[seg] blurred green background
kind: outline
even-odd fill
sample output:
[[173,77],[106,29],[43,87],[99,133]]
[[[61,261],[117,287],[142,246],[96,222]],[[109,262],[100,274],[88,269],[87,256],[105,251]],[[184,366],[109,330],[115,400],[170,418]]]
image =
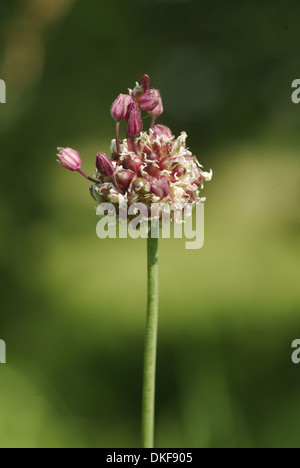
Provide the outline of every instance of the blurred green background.
[[299,187],[300,107],[291,103],[291,82],[300,76],[299,51],[299,0],[250,1],[160,0],[145,1],[53,0],[0,0],[0,77],[7,83],[7,105],[0,104],[1,192],[0,210],[1,218],[1,292],[0,337],[7,342],[7,364],[0,367],[0,447],[139,447],[140,439],[141,382],[146,299],[146,241],[97,239],[95,205],[88,193],[89,184],[78,176],[62,170],[55,162],[56,146],[73,146],[83,155],[85,172],[94,173],[95,154],[100,150],[108,152],[115,126],[108,112],[113,99],[147,72],[164,97],[165,113],[160,120],[176,133],[187,130],[190,147],[207,170],[214,168],[214,180],[206,186],[206,245],[201,251],[186,251],[184,241],[162,240],[160,247],[160,322],[158,349],[156,447],[300,447],[300,367],[291,363],[291,342],[300,337],[299,238]]

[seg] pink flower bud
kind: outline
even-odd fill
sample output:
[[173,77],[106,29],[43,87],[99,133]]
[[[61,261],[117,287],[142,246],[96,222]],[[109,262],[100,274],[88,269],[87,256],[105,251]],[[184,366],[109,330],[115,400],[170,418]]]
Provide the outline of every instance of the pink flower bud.
[[144,92],[148,91],[150,87],[150,83],[151,81],[149,76],[145,74],[141,79],[141,83],[142,87],[144,90]]
[[127,126],[127,131],[129,136],[133,136],[138,135],[140,134],[143,128],[143,124],[141,116],[141,112],[137,103],[131,103],[129,109],[128,121]]
[[69,148],[58,148],[59,152],[57,156],[58,156],[59,160],[58,161],[61,166],[71,171],[77,171],[81,170],[82,162],[81,158],[79,153],[73,149]]
[[97,156],[96,162],[96,166],[98,170],[103,176],[112,177],[114,174],[115,170],[111,160],[110,159],[106,154],[102,153],[98,153]]
[[126,169],[136,173],[139,173],[141,169],[141,166],[144,164],[142,158],[137,155],[133,153],[125,157],[122,163],[123,167]]
[[161,200],[168,196],[170,192],[170,183],[167,178],[163,177],[158,177],[160,178],[152,178],[150,182],[152,192],[160,198]]
[[149,114],[156,116],[159,116],[163,114],[164,110],[161,96],[160,91],[156,90],[159,96],[159,102],[157,106],[151,111],[149,111]]
[[158,106],[160,98],[159,92],[156,90],[151,90],[149,89],[143,94],[139,100],[139,104],[142,110],[148,111],[152,111]]
[[125,192],[127,190],[134,175],[132,172],[126,170],[122,170],[116,174],[116,179],[117,183],[121,190],[122,190]]
[[129,107],[132,101],[132,100],[131,96],[123,94],[120,94],[117,99],[116,99],[112,105],[111,110],[111,116],[116,120],[121,120],[126,118],[128,113]]
[[155,125],[153,129],[154,134],[159,137],[161,136],[165,136],[171,139],[173,136],[172,131],[167,126],[158,124],[159,125]]

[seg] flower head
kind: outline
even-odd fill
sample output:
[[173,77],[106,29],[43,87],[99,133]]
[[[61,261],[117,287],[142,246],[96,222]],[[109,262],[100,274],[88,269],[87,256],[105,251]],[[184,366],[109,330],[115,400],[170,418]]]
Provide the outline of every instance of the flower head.
[[[212,172],[205,172],[186,144],[187,135],[184,131],[176,138],[169,127],[156,123],[156,118],[164,112],[160,91],[150,88],[150,79],[148,75],[144,75],[141,79],[141,84],[137,83],[133,91],[129,90],[129,95],[120,94],[113,104],[111,110],[111,115],[116,121],[116,138],[112,141],[111,148],[112,158],[101,152],[97,154],[96,165],[96,179],[89,178],[81,169],[82,162],[79,153],[69,148],[60,149],[58,156],[60,165],[72,171],[77,171],[94,183],[90,192],[96,201],[114,203],[117,213],[124,204],[129,205],[140,203],[146,204],[150,212],[153,204],[158,204],[163,201],[179,211],[192,206],[204,200],[200,194],[204,182],[211,180]],[[142,111],[146,111],[152,116],[151,129],[143,132]],[[120,140],[119,133],[121,120],[126,120],[127,128],[127,138]]]
[[[143,203],[149,206],[162,200],[182,211],[188,205],[193,205],[201,201],[200,190],[204,182],[211,179],[212,174],[203,171],[195,156],[186,147],[187,134],[183,132],[177,139],[163,134],[159,136],[150,129],[149,133],[143,132],[135,139],[135,152],[131,151],[126,139],[122,143],[122,152],[115,161],[115,178],[119,189],[129,205],[135,203]],[[102,198],[107,201],[114,199],[117,208],[120,202],[116,186],[112,177],[110,183],[97,185],[95,189]]]

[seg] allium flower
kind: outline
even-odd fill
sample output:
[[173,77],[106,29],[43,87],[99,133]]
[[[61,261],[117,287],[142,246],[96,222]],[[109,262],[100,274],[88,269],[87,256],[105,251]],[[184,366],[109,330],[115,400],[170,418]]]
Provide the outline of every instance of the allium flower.
[[57,156],[59,157],[58,161],[60,165],[69,170],[74,172],[80,170],[82,165],[82,161],[79,153],[75,150],[71,148],[58,148],[59,152]]
[[[186,144],[187,135],[184,131],[177,139],[166,125],[156,124],[156,120],[164,111],[160,91],[150,88],[150,79],[148,75],[144,75],[141,80],[128,95],[120,94],[112,105],[111,114],[116,121],[116,137],[111,144],[111,158],[101,152],[97,154],[96,165],[96,179],[89,178],[81,169],[82,163],[78,151],[68,148],[58,150],[59,164],[71,171],[76,171],[86,178],[93,182],[90,192],[93,198],[100,204],[99,208],[113,213],[113,225],[116,226],[115,215],[119,218],[121,229],[123,220],[129,220],[131,229],[136,230],[138,225],[134,224],[136,211],[139,211],[138,223],[143,229],[143,224],[151,226],[146,230],[148,263],[147,261],[148,298],[144,360],[142,419],[142,434],[143,448],[154,448],[154,426],[156,351],[158,315],[158,230],[160,221],[164,229],[164,221],[182,223],[182,212],[191,214],[191,207],[205,200],[200,194],[204,182],[212,179],[212,171],[206,173]],[[152,116],[149,130],[143,132],[142,109]],[[127,137],[121,141],[119,136],[122,119],[127,121]]]
[[[78,152],[69,148],[61,149],[58,156],[60,164],[72,171],[76,171],[94,182],[91,192],[92,196],[98,201],[114,203],[118,215],[118,208],[125,202],[129,205],[136,203],[143,203],[149,207],[149,212],[152,205],[163,201],[170,205],[177,210],[184,210],[187,205],[191,207],[197,203],[205,200],[199,195],[204,182],[211,180],[212,172],[205,172],[186,144],[187,135],[184,131],[177,139],[169,127],[156,123],[156,118],[163,113],[163,105],[160,91],[150,88],[150,79],[148,75],[144,75],[133,91],[129,90],[129,95],[121,94],[114,102],[111,109],[111,115],[116,121],[116,136],[111,145],[111,158],[102,152],[97,154],[96,165],[96,179],[92,179],[82,172],[81,168],[82,162]],[[143,132],[143,124],[141,110],[146,110],[152,117],[151,129]],[[127,123],[127,138],[121,141],[119,137],[120,121],[124,119]]]

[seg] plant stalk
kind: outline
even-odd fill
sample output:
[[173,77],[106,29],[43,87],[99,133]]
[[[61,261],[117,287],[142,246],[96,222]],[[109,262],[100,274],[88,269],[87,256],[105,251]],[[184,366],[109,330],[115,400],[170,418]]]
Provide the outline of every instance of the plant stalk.
[[142,444],[143,448],[154,448],[154,431],[155,409],[155,391],[156,369],[157,339],[158,317],[158,290],[159,286],[158,281],[158,238],[151,238],[151,231],[148,240],[148,306],[147,311],[146,334],[144,361],[143,394],[142,409]]

